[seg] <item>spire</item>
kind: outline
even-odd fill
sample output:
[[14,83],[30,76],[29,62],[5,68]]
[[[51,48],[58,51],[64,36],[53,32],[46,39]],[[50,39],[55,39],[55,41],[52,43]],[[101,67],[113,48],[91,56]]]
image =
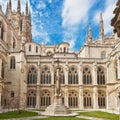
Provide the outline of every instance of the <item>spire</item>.
[[26,2],[26,14],[27,16],[29,11],[28,6],[28,0]]
[[18,0],[17,11],[19,14],[21,11],[21,5],[20,0]]
[[6,11],[6,15],[7,19],[10,19],[11,17],[12,7],[11,0],[9,0],[9,2],[7,4]]
[[22,33],[25,33],[26,31],[26,23],[25,16],[23,16],[22,27]]
[[87,34],[86,43],[88,44],[92,42],[92,33],[91,24],[89,24],[89,26]]
[[25,43],[26,41],[26,22],[25,15],[23,16],[22,27],[22,43]]
[[9,0],[9,7],[11,11],[12,9],[12,5],[11,0]]
[[104,38],[104,23],[103,22],[102,13],[100,13],[100,39],[103,40]]
[[2,14],[2,7],[0,2],[0,14]]

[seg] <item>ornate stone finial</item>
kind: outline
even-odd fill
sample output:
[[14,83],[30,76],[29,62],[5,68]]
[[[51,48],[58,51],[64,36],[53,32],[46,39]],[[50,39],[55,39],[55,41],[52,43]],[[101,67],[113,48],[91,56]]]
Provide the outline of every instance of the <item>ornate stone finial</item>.
[[12,9],[12,5],[11,0],[9,0],[9,7],[11,11]]
[[104,25],[102,15],[102,13],[100,13],[100,38],[103,42],[104,36]]
[[86,43],[88,44],[92,42],[92,33],[91,24],[89,24],[89,26],[87,34]]
[[17,11],[19,14],[21,11],[21,5],[20,0],[18,0]]
[[29,11],[28,4],[28,0],[26,0],[26,15],[30,14],[28,13]]

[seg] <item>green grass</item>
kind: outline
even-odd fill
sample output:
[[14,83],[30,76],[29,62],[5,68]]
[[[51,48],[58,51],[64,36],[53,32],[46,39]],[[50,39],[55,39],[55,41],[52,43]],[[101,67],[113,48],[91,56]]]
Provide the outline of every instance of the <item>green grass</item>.
[[114,114],[105,112],[97,111],[91,111],[89,112],[80,112],[78,113],[82,116],[87,116],[91,117],[102,118],[112,120],[119,120],[119,115]]
[[73,117],[49,117],[47,118],[35,119],[36,120],[87,120],[85,119]]
[[33,116],[37,116],[39,114],[35,112],[26,111],[22,111],[22,109],[19,113],[19,111],[8,112],[4,113],[0,113],[0,119],[4,119],[15,118],[28,117]]

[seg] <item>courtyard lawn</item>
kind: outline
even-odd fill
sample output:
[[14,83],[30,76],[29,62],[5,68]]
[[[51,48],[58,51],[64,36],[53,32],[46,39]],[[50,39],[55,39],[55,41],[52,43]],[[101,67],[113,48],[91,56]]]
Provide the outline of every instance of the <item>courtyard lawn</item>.
[[24,111],[20,110],[22,111],[14,111],[10,112],[0,113],[0,119],[4,119],[17,118],[28,117],[33,116],[37,116],[38,114],[39,113],[28,111]]
[[110,120],[119,120],[119,115],[114,114],[105,112],[97,111],[91,111],[89,112],[79,112],[79,115],[84,116],[86,116],[98,118],[102,118]]
[[79,118],[73,117],[49,117],[47,118],[35,119],[36,120],[88,120],[86,119]]

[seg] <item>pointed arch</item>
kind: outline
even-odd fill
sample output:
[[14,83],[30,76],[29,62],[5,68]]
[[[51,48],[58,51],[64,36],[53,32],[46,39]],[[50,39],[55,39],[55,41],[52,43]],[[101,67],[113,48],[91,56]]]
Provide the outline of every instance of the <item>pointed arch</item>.
[[98,104],[99,108],[103,108],[102,109],[106,107],[106,93],[103,91],[99,90],[98,93]]
[[36,91],[34,90],[29,90],[27,94],[27,107],[32,107],[32,108],[36,106]]
[[92,96],[90,91],[87,90],[83,92],[83,102],[84,108],[92,108]]
[[90,67],[86,66],[83,68],[83,84],[92,84],[92,77]]
[[104,67],[100,66],[97,68],[97,84],[100,85],[105,85],[105,74]]
[[43,90],[41,93],[41,105],[42,107],[46,107],[50,105],[51,103],[51,96],[50,91],[46,90]]
[[69,92],[68,100],[69,106],[70,107],[77,108],[78,106],[78,93],[75,91],[73,90]]
[[27,82],[27,84],[36,84],[37,82],[37,69],[33,66],[31,66],[28,71]]
[[41,74],[41,84],[51,84],[51,75],[50,68],[48,66],[44,66],[42,69]]
[[76,67],[74,66],[73,66],[69,68],[68,77],[68,84],[78,84],[78,72]]
[[10,69],[15,69],[16,67],[16,61],[14,56],[13,55],[10,59]]

